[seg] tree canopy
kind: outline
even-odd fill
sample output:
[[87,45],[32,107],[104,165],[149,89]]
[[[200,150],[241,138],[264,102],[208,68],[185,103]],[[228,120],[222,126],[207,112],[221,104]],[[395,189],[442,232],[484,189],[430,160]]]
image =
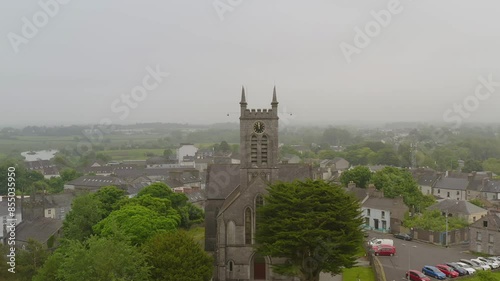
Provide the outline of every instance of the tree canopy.
[[194,241],[185,231],[174,231],[176,232],[162,233],[158,234],[146,242],[142,247],[148,263],[152,266],[151,273],[152,280],[178,281],[181,280],[191,280],[208,281],[212,279],[213,263],[212,258],[202,250],[199,244]]
[[351,181],[355,183],[357,187],[366,188],[372,176],[372,173],[368,167],[364,166],[357,166],[353,168],[342,173],[340,179],[341,183],[345,186],[347,186]]
[[300,277],[304,281],[319,280],[320,272],[340,273],[343,267],[351,267],[355,265],[356,255],[363,240],[363,235],[361,230],[362,220],[358,201],[353,197],[345,192],[341,186],[330,184],[320,180],[308,180],[289,183],[276,183],[268,188],[269,194],[264,197],[264,205],[257,210],[257,217],[259,226],[256,231],[256,249],[261,255],[285,258],[286,263],[274,266],[275,272],[284,275]]

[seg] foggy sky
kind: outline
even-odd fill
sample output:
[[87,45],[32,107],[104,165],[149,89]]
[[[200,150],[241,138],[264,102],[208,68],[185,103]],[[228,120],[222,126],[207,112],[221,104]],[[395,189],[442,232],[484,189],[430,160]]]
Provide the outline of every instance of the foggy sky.
[[[453,105],[470,101],[479,83],[478,76],[500,82],[500,3],[496,1],[445,0],[441,1],[399,1],[399,13],[391,15],[391,19],[367,45],[347,61],[340,47],[342,42],[355,46],[356,27],[362,30],[375,18],[370,11],[387,10],[392,1],[319,0],[315,1],[271,0],[238,1],[234,0],[200,1],[132,0],[91,1],[65,0],[66,4],[57,4],[58,10],[33,36],[17,46],[17,54],[11,42],[13,34],[23,36],[23,16],[32,23],[36,14],[44,11],[37,1],[5,1],[0,10],[0,96],[0,127],[10,125],[40,125],[96,123],[105,118],[114,123],[157,122],[208,123],[238,121],[239,101],[242,84],[246,87],[249,108],[270,108],[273,86],[276,84],[280,111],[294,113],[291,122],[304,123],[320,122],[333,124],[350,121],[445,121],[442,116],[449,110],[447,123],[457,118],[465,122],[496,122],[500,120],[500,86],[467,112],[461,114],[454,112]],[[154,69],[159,66],[160,70],[170,73],[133,108],[119,100],[122,95],[130,95],[133,88],[142,85],[149,68]],[[217,11],[214,4],[220,8],[230,7],[232,11]]]

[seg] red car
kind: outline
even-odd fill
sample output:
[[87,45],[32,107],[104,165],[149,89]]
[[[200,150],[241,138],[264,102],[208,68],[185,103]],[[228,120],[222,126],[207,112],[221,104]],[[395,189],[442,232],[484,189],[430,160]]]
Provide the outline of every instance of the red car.
[[394,246],[388,245],[377,245],[379,246],[375,246],[372,248],[376,256],[394,256],[396,252],[396,248]]
[[430,281],[430,278],[425,275],[421,272],[417,270],[409,270],[406,274],[405,278],[413,281]]
[[448,277],[455,278],[459,276],[459,273],[452,268],[446,265],[440,264],[436,265],[436,267]]

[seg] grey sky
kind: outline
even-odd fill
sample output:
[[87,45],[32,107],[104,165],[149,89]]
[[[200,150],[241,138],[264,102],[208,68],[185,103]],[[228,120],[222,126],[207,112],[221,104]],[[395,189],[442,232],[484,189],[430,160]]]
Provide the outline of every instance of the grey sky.
[[[42,10],[37,1],[6,1],[0,11],[0,50],[0,125],[96,123],[107,117],[114,123],[148,122],[152,121],[197,123],[236,122],[241,84],[246,86],[250,108],[270,107],[272,88],[276,82],[281,110],[294,113],[293,122],[312,122],[333,123],[351,121],[442,121],[444,112],[473,94],[478,84],[478,77],[492,75],[494,81],[500,81],[500,3],[496,1],[468,1],[464,0],[426,1],[400,0],[402,12],[392,15],[390,23],[380,31],[360,53],[351,55],[352,62],[348,63],[339,46],[343,41],[354,46],[355,28],[364,29],[366,24],[375,19],[369,12],[387,9],[389,1],[354,1],[350,0],[298,1],[289,0],[273,1],[256,0],[252,1],[218,0],[219,3],[233,3],[232,11],[224,12],[222,20],[213,5],[214,1],[175,1],[131,0],[89,1],[73,0],[59,7],[59,11],[25,44],[20,44],[16,55],[9,38],[11,32],[22,37],[23,17],[31,21],[34,14]],[[169,75],[125,117],[111,109],[112,102],[141,84],[149,66],[154,69],[157,65]],[[500,121],[500,86],[478,105],[463,121]]]

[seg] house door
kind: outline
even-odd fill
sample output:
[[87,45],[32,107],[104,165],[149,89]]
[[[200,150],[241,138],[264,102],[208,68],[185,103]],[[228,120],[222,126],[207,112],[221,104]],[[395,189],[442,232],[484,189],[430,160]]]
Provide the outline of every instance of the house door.
[[379,220],[378,219],[374,219],[374,227],[375,229],[379,229]]
[[264,257],[258,256],[257,255],[254,257],[253,266],[253,274],[254,280],[266,280],[266,263]]

